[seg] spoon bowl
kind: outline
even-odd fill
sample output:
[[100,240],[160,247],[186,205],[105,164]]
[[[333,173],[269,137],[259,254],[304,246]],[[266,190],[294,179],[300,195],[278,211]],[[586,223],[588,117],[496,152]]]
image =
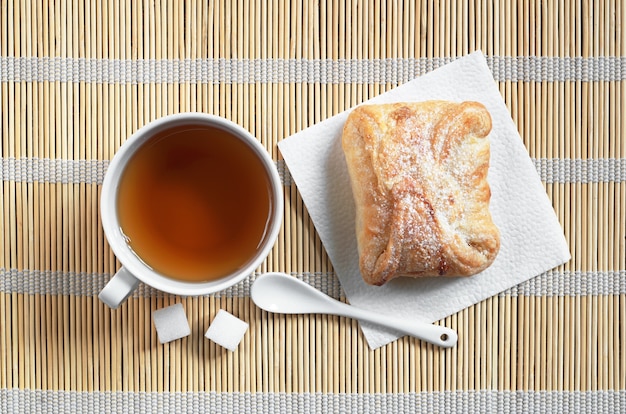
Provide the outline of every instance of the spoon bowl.
[[251,290],[251,296],[256,305],[268,312],[290,314],[328,314],[348,317],[390,328],[433,344],[448,348],[454,346],[458,339],[457,333],[452,329],[415,320],[409,321],[388,316],[358,308],[336,300],[323,293],[306,283],[284,273],[268,273],[259,277],[254,283]]

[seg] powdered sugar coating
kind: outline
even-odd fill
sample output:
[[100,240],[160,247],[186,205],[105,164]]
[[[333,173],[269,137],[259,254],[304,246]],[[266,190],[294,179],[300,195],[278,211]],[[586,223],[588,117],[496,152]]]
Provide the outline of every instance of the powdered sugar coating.
[[491,128],[490,116],[483,105],[473,102],[456,103],[439,101],[430,102],[361,106],[353,111],[346,122],[342,141],[351,178],[357,211],[357,234],[362,275],[368,283],[380,285],[397,276],[454,275],[470,275],[484,269],[493,261],[499,247],[499,234],[492,221],[488,209],[490,193],[486,178],[489,161],[489,144],[486,138]]

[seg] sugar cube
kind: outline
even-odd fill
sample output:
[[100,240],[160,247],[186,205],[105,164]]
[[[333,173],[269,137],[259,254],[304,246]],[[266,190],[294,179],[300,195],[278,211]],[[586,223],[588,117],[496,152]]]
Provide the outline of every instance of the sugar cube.
[[190,335],[190,327],[184,310],[182,304],[179,303],[174,305],[154,311],[152,316],[160,343],[165,343]]
[[224,347],[231,351],[235,351],[247,330],[249,325],[245,322],[224,310],[219,310],[217,314],[206,332],[205,337]]

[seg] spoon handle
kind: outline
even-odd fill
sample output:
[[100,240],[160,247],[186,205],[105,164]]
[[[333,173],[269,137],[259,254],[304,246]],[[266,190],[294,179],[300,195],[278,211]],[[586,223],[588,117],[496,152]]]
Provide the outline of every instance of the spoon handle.
[[457,333],[453,329],[416,320],[410,321],[404,320],[383,315],[370,311],[354,307],[350,305],[340,302],[336,302],[336,306],[333,313],[390,328],[433,344],[447,348],[452,347],[457,343],[458,337]]

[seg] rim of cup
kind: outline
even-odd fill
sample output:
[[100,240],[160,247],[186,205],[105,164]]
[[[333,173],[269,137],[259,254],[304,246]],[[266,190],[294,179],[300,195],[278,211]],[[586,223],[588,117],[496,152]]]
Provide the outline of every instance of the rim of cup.
[[[119,149],[109,164],[102,186],[100,205],[101,220],[106,238],[112,250],[124,268],[145,284],[168,293],[187,296],[196,296],[219,292],[238,283],[250,275],[259,267],[269,254],[276,241],[281,226],[284,206],[281,180],[274,162],[267,151],[253,135],[241,126],[225,118],[215,115],[197,112],[185,112],[162,117],[148,123],[134,132]],[[187,124],[208,125],[225,130],[244,142],[255,152],[267,171],[271,188],[271,199],[272,205],[269,228],[262,244],[256,255],[237,271],[214,280],[202,282],[188,282],[164,275],[152,269],[139,258],[129,246],[121,229],[117,213],[117,185],[124,172],[125,166],[142,144],[162,130]]]

